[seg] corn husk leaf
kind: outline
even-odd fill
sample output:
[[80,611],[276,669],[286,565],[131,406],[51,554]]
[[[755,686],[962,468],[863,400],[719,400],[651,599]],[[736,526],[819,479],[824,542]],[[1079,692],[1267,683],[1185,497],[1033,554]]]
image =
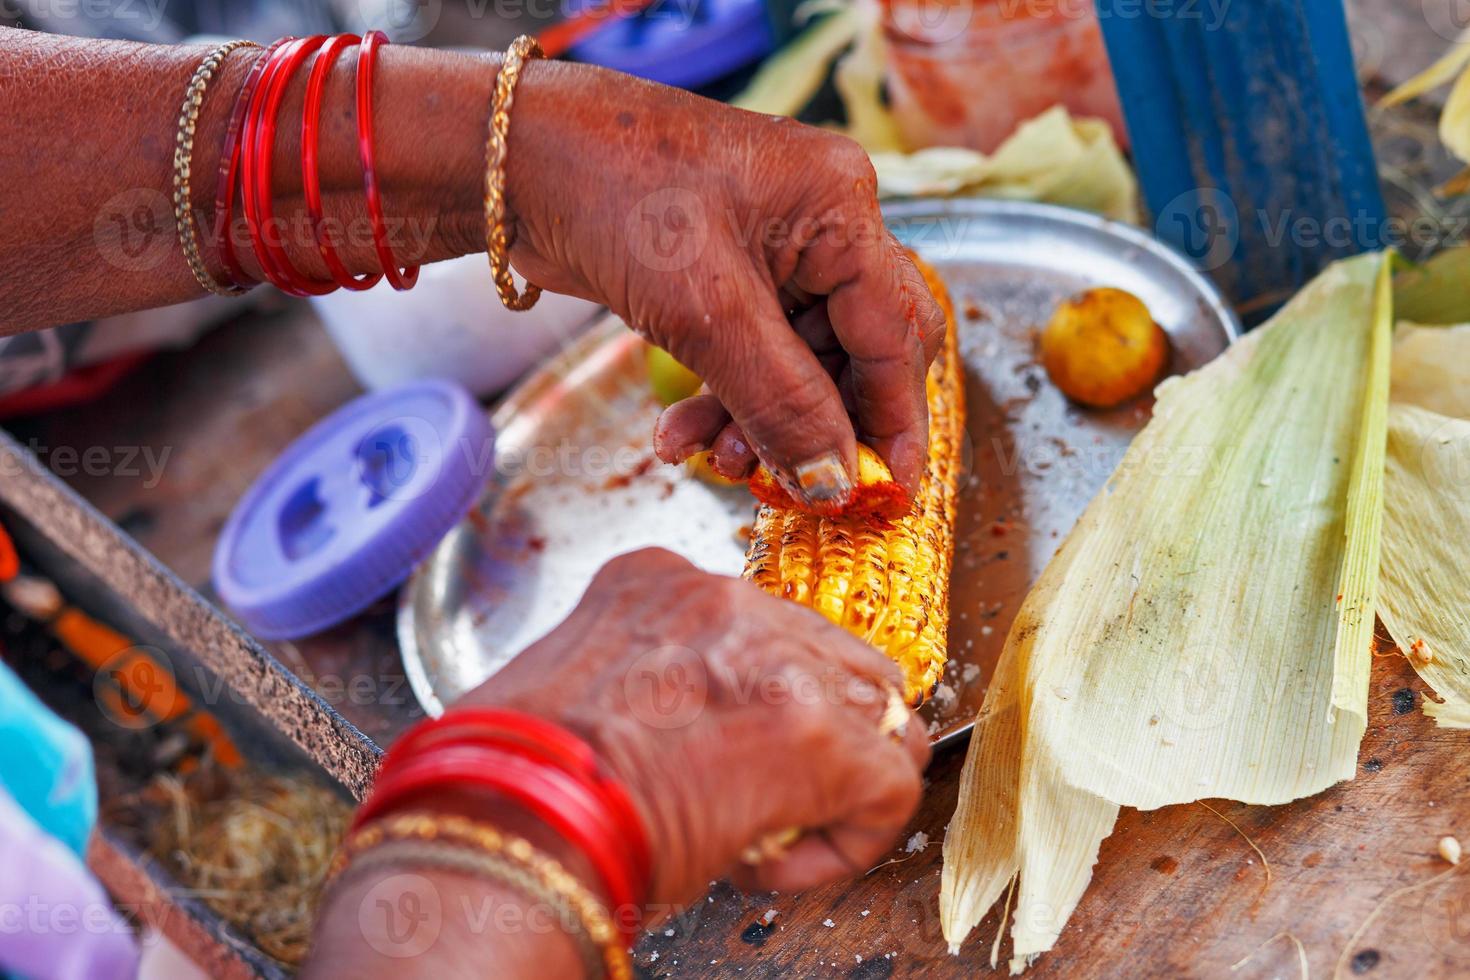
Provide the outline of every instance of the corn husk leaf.
[[1460,76],[1451,91],[1441,115],[1439,130],[1441,140],[1449,151],[1462,161],[1470,161],[1470,71]]
[[[1024,123],[990,156],[961,147],[932,147],[909,152],[882,94],[888,48],[882,32],[880,6],[870,2],[845,3],[835,0],[837,7],[764,64],[750,84],[732,103],[743,108],[774,114],[795,115],[803,109],[820,87],[831,64],[837,61],[833,79],[848,119],[843,131],[867,149],[877,174],[880,198],[944,195],[986,196],[1060,204],[1094,212],[1119,221],[1140,222],[1138,184],[1107,123],[1097,119],[1074,119],[1059,105]],[[852,49],[836,60],[849,43]]]
[[1470,539],[1470,326],[1430,328],[1401,324],[1395,341],[1385,497],[1384,533],[1379,614],[1395,643],[1442,701],[1425,700],[1423,710],[1443,727],[1470,728],[1470,561],[1465,550]]
[[1119,221],[1138,222],[1138,186],[1106,123],[1095,119],[1074,119],[1059,105],[1022,124],[990,157],[965,148],[931,148],[910,153],[880,152],[870,153],[878,175],[880,196],[974,195],[1055,203],[1096,212]]
[[[1463,246],[1442,250],[1425,262],[1410,265],[1395,276],[1394,285],[1395,318],[1421,324],[1451,325],[1470,322],[1470,247]],[[1396,350],[1395,359],[1401,355]]]
[[1464,71],[1470,64],[1470,29],[1461,34],[1449,51],[1426,70],[1397,87],[1381,100],[1380,105],[1387,108],[1422,96],[1430,91],[1454,80],[1454,85],[1447,99],[1441,116],[1439,128],[1441,140],[1449,151],[1462,161],[1470,161],[1470,71]]
[[862,26],[857,11],[849,4],[839,3],[782,49],[765,61],[743,91],[732,100],[732,104],[741,108],[774,115],[793,116],[805,108],[821,87],[838,55],[852,43]]
[[1390,400],[1396,406],[1416,406],[1438,414],[1455,418],[1470,418],[1470,324],[1445,327],[1427,326],[1409,322],[1400,322],[1395,333],[1392,357]]
[[905,148],[895,120],[884,101],[883,88],[886,69],[886,42],[882,33],[880,9],[877,4],[865,2],[856,5],[861,24],[856,45],[838,62],[834,75],[834,86],[842,100],[847,120],[844,132],[863,146],[870,154],[900,152]]
[[1288,802],[1352,777],[1363,731],[1379,557],[1389,373],[1391,299],[1387,257],[1371,254],[1332,265],[1274,318],[1207,366],[1161,385],[1154,414],[1019,609],[977,722],[962,778],[959,802],[945,842],[940,917],[953,952],[1013,877],[1019,875],[1012,928],[1013,973],[1053,945],[1090,879],[1092,864],[1121,804],[1147,809],[1216,796],[1262,805]]
[[1384,108],[1395,106],[1421,97],[1425,94],[1454,80],[1470,63],[1470,30],[1466,30],[1455,42],[1449,51],[1428,68],[1390,91],[1377,104]]

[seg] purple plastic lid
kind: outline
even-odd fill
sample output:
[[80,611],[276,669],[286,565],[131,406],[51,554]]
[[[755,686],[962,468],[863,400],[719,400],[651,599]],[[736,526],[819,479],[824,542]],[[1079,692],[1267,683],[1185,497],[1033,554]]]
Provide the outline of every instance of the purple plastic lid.
[[644,11],[607,25],[571,49],[578,59],[662,83],[687,88],[699,88],[758,60],[776,49],[776,38],[766,15],[765,0],[656,0]]
[[222,600],[252,632],[264,639],[294,638],[314,633],[350,618],[398,586],[475,503],[494,466],[494,432],[482,408],[463,388],[443,380],[415,382],[363,396],[331,414],[292,443],[256,481],[236,506],[217,543],[213,563],[213,581]]

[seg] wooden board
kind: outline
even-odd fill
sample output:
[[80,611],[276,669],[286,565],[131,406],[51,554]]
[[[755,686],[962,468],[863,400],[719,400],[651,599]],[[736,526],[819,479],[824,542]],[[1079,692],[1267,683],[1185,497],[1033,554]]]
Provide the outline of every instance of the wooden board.
[[[1457,833],[1470,842],[1470,734],[1438,730],[1418,709],[1425,690],[1401,657],[1375,660],[1368,727],[1357,780],[1286,807],[1266,808],[1211,801],[1260,846],[1273,870],[1270,886],[1256,853],[1225,821],[1198,804],[1125,814],[1103,846],[1095,879],[1057,947],[1032,969],[1036,977],[1112,976],[1289,977],[1296,975],[1295,949],[1285,931],[1304,943],[1314,977],[1326,977],[1351,934],[1383,899],[1399,887],[1426,882],[1447,867],[1434,853],[1439,836]],[[230,325],[189,352],[162,356],[98,404],[17,428],[50,446],[136,443],[174,451],[156,486],[118,475],[77,476],[71,481],[193,584],[205,585],[212,539],[240,490],[292,436],[357,390],[325,338],[303,313]],[[683,917],[654,931],[638,949],[638,963],[651,977],[964,976],[986,969],[998,918],[992,911],[956,959],[944,952],[937,912],[941,844],[954,804],[962,751],[936,758],[922,809],[898,843],[890,863],[857,880],[801,895],[743,896],[720,884]],[[401,679],[387,606],[321,636],[271,648],[364,731],[386,743],[417,715]],[[1393,901],[1351,952],[1361,970],[1346,975],[1444,977],[1470,975],[1470,876],[1469,872]],[[903,845],[917,831],[929,835],[928,848],[909,855]],[[771,930],[751,928],[772,907],[781,914]],[[353,678],[367,678],[354,694]]]
[[[1424,689],[1401,656],[1376,660],[1370,697],[1370,716],[1357,778],[1310,799],[1278,808],[1208,800],[1221,817],[1196,804],[1148,812],[1124,810],[1115,832],[1103,843],[1093,882],[1053,952],[1043,955],[1027,975],[1039,978],[1112,977],[1231,977],[1245,979],[1298,976],[1297,951],[1285,932],[1302,941],[1313,977],[1328,977],[1355,930],[1395,888],[1429,882],[1450,867],[1436,855],[1436,840],[1457,831],[1470,842],[1470,734],[1436,729],[1418,708]],[[937,911],[942,836],[953,809],[963,752],[952,752],[935,760],[921,811],[893,851],[890,863],[857,880],[804,894],[744,896],[721,884],[681,919],[655,932],[638,950],[638,963],[651,977],[963,977],[986,971],[999,916],[992,910],[956,958],[946,954]],[[1350,951],[1344,976],[1455,977],[1470,975],[1470,866],[1461,873],[1390,903]],[[1259,847],[1272,867],[1269,886],[1260,857],[1221,816],[1232,819]],[[929,847],[907,855],[904,844],[916,831],[928,834]],[[769,908],[782,913],[770,931],[752,927]],[[1010,950],[1002,945],[1001,976]]]

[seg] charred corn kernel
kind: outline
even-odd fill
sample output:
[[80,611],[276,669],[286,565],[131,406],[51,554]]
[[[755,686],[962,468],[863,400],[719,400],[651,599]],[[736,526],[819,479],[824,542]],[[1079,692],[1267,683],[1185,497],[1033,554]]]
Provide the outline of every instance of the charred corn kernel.
[[[761,506],[747,552],[745,576],[769,593],[807,606],[888,654],[901,667],[905,678],[904,698],[912,705],[919,705],[936,686],[947,658],[948,594],[964,421],[963,370],[958,351],[953,310],[945,289],[932,268],[918,264],[945,313],[949,326],[943,348],[930,369],[927,384],[930,430],[929,458],[916,499],[892,520],[875,515],[872,509],[852,508],[837,516],[821,516],[798,510],[790,500]],[[863,487],[893,482],[877,454],[862,446],[855,501]]]

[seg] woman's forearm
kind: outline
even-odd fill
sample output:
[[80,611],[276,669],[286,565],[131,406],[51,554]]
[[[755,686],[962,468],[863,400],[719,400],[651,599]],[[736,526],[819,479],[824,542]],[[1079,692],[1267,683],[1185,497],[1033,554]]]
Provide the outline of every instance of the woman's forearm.
[[[515,269],[546,289],[604,303],[647,339],[667,350],[701,377],[714,398],[691,399],[665,416],[655,448],[668,463],[717,446],[716,468],[741,479],[761,460],[810,503],[837,508],[851,494],[859,431],[912,494],[925,465],[928,431],[923,372],[939,348],[946,320],[919,273],[884,227],[872,165],[862,147],[841,136],[589,66],[534,61],[517,84],[504,173]],[[208,49],[157,47],[0,32],[0,248],[0,334],[174,302],[201,294],[178,244],[171,202],[175,135],[182,93]],[[377,165],[392,251],[399,263],[417,264],[485,249],[483,202],[486,131],[496,59],[390,45],[381,51],[372,97]],[[378,272],[358,158],[352,49],[335,63],[325,88],[320,169],[327,229],[347,232],[338,249],[350,273]],[[285,251],[302,276],[327,280],[301,191],[300,122],[308,73],[303,65],[286,92],[272,157],[270,241],[283,231]],[[223,276],[213,204],[219,157],[231,110],[256,52],[236,51],[207,91],[195,141],[192,201],[202,229],[203,262],[218,282]],[[230,237],[249,274],[261,277],[253,252],[240,233],[239,203]],[[838,389],[850,383],[857,431]]]
[[[304,978],[433,976],[438,980],[491,977],[506,979],[581,976],[582,956],[568,929],[568,910],[551,906],[503,883],[482,877],[404,864],[350,876],[329,890],[320,909],[310,957],[301,974]],[[604,901],[591,867],[584,856],[540,821],[515,805],[471,790],[420,800],[414,809],[487,822],[501,831],[522,838],[566,869]],[[636,914],[642,910],[621,910],[620,915]]]
[[[209,46],[170,47],[61,37],[0,28],[0,97],[10,108],[0,130],[0,334],[190,299],[203,292],[189,270],[176,235],[172,204],[175,135],[183,92]],[[376,157],[393,252],[406,265],[485,250],[482,196],[486,123],[498,58],[389,45],[380,49],[373,94]],[[346,267],[354,273],[377,271],[358,158],[355,99],[356,48],[349,48],[336,62],[328,79],[321,118],[320,169],[325,214]],[[206,91],[194,144],[191,191],[204,261],[217,280],[225,280],[214,222],[216,175],[229,114],[259,49],[241,49],[228,56]],[[297,268],[312,278],[329,277],[310,230],[301,189],[300,120],[310,62],[293,76],[280,116],[273,159],[273,205],[284,248]],[[518,92],[521,108],[570,87],[579,67],[537,63],[527,67]],[[245,235],[236,203],[236,251],[246,272],[263,277]],[[517,111],[517,125],[526,127],[533,110]],[[511,206],[519,185],[511,160]]]
[[582,976],[583,968],[578,948],[560,920],[561,912],[533,901],[511,887],[463,874],[408,866],[359,875],[335,889],[318,923],[310,959],[301,973],[304,978],[354,977],[366,980],[426,976],[447,980],[495,977],[505,980]]

